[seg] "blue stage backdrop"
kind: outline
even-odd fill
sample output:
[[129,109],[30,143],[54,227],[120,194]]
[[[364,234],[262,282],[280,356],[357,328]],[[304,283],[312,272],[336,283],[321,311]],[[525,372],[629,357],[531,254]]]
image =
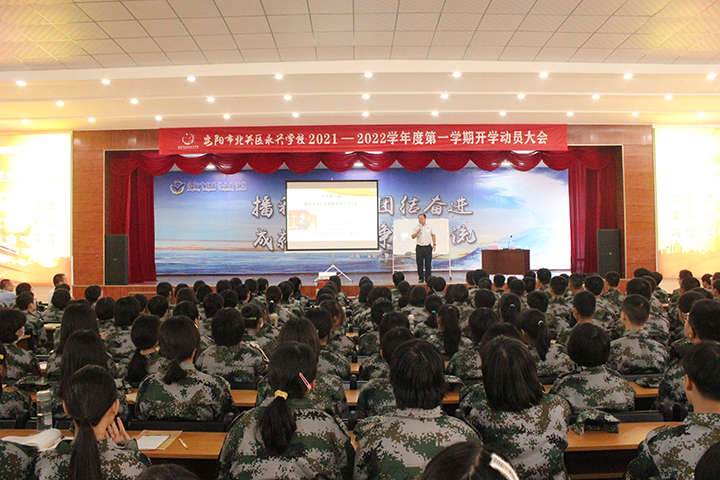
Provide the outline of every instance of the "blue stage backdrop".
[[[481,268],[481,249],[506,248],[512,234],[512,247],[531,250],[531,268],[570,269],[570,233],[567,171],[554,171],[541,165],[529,172],[519,172],[505,165],[492,173],[474,167],[451,172],[436,168],[427,168],[416,173],[397,167],[377,173],[359,168],[341,173],[320,169],[301,175],[283,169],[267,175],[248,170],[230,176],[209,170],[197,176],[175,171],[155,177],[155,206],[156,266],[158,275],[240,275],[312,273],[326,270],[332,263],[331,253],[285,253],[285,180],[351,180],[378,179],[380,252],[336,252],[334,263],[345,272],[387,272],[392,270],[393,219],[416,218],[421,211],[429,218],[448,218],[450,227],[450,255],[453,271]],[[415,270],[414,258],[395,256],[395,270]],[[448,256],[433,260],[433,270],[448,270]]]

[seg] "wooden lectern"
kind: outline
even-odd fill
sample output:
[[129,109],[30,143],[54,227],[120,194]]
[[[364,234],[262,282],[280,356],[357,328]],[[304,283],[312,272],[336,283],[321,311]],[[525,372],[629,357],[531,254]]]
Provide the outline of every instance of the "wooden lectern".
[[530,251],[525,249],[502,249],[500,250],[482,250],[482,268],[490,274],[517,274],[522,275],[530,269]]

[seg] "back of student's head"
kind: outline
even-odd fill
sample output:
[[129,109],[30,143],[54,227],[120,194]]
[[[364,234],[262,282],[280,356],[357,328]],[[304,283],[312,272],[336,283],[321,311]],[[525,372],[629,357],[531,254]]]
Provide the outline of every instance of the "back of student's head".
[[115,302],[114,298],[110,297],[103,297],[98,300],[95,306],[95,310],[98,320],[109,320],[114,318]]
[[488,343],[481,349],[481,358],[484,386],[490,408],[497,410],[517,412],[538,404],[542,399],[544,392],[538,378],[535,362],[530,352],[522,341],[503,336],[499,336]]
[[525,332],[529,340],[537,349],[540,359],[544,361],[550,346],[551,341],[550,334],[546,321],[545,314],[539,310],[532,308],[524,310],[520,315],[519,322],[519,329]]
[[263,317],[263,312],[259,305],[253,302],[251,302],[243,306],[241,310],[241,314],[244,320],[246,328],[250,328],[253,329],[258,327],[260,321]]
[[141,312],[146,310],[148,302],[148,298],[143,294],[138,293],[138,294],[133,295],[133,296],[138,302],[140,306],[140,310]]
[[160,282],[156,287],[156,294],[164,297],[169,299],[173,292],[173,288],[171,284],[168,282]]
[[573,273],[569,276],[568,281],[568,286],[575,290],[579,290],[583,287],[584,279],[583,275],[579,273]]
[[283,295],[281,289],[277,286],[273,285],[268,287],[266,291],[266,299],[268,306],[269,313],[276,313],[277,307],[281,303]]
[[223,302],[224,308],[235,308],[238,303],[238,294],[235,290],[229,289],[224,291],[220,294],[223,298]]
[[98,444],[93,428],[98,425],[106,414],[114,405],[118,397],[118,392],[114,379],[105,368],[89,365],[76,372],[68,379],[63,398],[64,404],[68,414],[75,422],[75,435],[68,470],[68,480],[100,480],[104,477],[101,468],[100,454],[98,448]]
[[550,281],[550,288],[551,292],[557,296],[563,295],[566,290],[568,286],[568,282],[566,278],[562,276],[553,276]]
[[437,295],[433,294],[426,297],[424,308],[429,314],[427,318],[424,323],[428,326],[432,328],[437,328],[437,313],[441,307],[444,303],[443,299]]
[[508,288],[512,294],[517,295],[515,296],[521,297],[525,294],[526,290],[526,285],[522,280],[518,279],[513,279],[508,281]]
[[72,333],[78,330],[90,330],[99,332],[96,314],[92,308],[87,303],[77,303],[68,305],[63,314],[60,331],[60,339],[56,353],[62,354],[67,340]]
[[467,286],[463,284],[454,284],[453,297],[453,302],[457,302],[462,304],[466,304],[468,299],[469,293]]
[[471,338],[476,345],[479,345],[486,331],[492,326],[500,323],[501,321],[498,315],[490,308],[481,307],[483,308],[478,308],[471,313],[468,320]]
[[380,323],[378,328],[379,338],[381,339],[389,330],[400,327],[406,328],[410,328],[408,316],[403,312],[396,311],[392,311],[385,314],[382,319]]
[[487,277],[485,277],[477,280],[477,287],[480,289],[492,290],[492,288],[493,284],[491,279]]
[[443,292],[445,289],[447,284],[446,280],[442,277],[438,276],[431,276],[432,280],[428,279],[428,287],[432,289],[433,291],[438,292]]
[[190,288],[188,284],[184,283],[181,282],[176,285],[174,289],[174,294],[177,298],[178,293],[182,290],[186,288]]
[[720,303],[713,300],[699,300],[693,305],[688,318],[688,322],[697,337],[702,341],[720,341]]
[[27,292],[31,292],[32,291],[32,287],[30,283],[25,282],[21,282],[15,286],[15,293],[18,297],[21,293]]
[[25,325],[26,321],[26,317],[24,313],[13,309],[0,309],[0,343],[13,343],[18,340],[17,331]]
[[707,449],[698,462],[694,471],[694,480],[717,480],[720,476],[720,442],[713,444],[709,449]]
[[461,339],[461,329],[459,323],[460,316],[458,308],[453,305],[447,304],[442,306],[438,312],[438,323],[439,327],[443,333],[443,349],[446,356],[453,356],[458,350]]
[[193,303],[196,303],[196,298],[195,294],[192,289],[186,287],[177,291],[176,292],[176,301],[178,304],[185,301]]
[[309,346],[315,354],[318,359],[321,350],[320,341],[316,327],[306,318],[300,318],[294,317],[287,320],[279,332],[277,340],[278,345],[289,342],[297,342],[305,344]]
[[372,283],[367,283],[359,285],[359,289],[358,300],[361,304],[368,304],[368,298],[374,287]]
[[654,277],[651,275],[645,275],[647,276],[639,277],[647,281],[651,288],[651,292],[655,291],[657,287],[657,284]]
[[60,365],[60,379],[57,386],[59,398],[63,398],[64,392],[67,386],[68,379],[78,370],[87,365],[94,365],[105,368],[107,367],[107,357],[104,343],[99,335],[96,331],[88,330],[75,330],[67,340],[65,349],[62,355]]
[[546,314],[549,302],[547,295],[541,291],[533,291],[527,295],[526,299],[528,307],[533,308],[539,310]]
[[278,345],[271,357],[268,369],[268,382],[274,394],[274,398],[262,414],[258,424],[258,430],[264,446],[268,453],[275,456],[280,455],[287,449],[297,428],[293,412],[287,401],[291,399],[301,399],[307,394],[308,388],[306,381],[309,385],[315,380],[317,369],[317,360],[311,348],[305,344],[297,342],[287,342]]
[[221,293],[230,289],[231,289],[231,283],[229,280],[225,279],[221,279],[216,282],[216,291],[217,293]]
[[487,289],[479,289],[475,294],[473,302],[476,309],[479,308],[493,308],[497,300],[497,298],[491,290]]
[[140,304],[136,298],[131,296],[127,296],[119,299],[115,302],[115,310],[114,314],[115,326],[122,329],[129,328],[142,310]]
[[536,290],[536,284],[537,282],[535,278],[526,276],[527,277],[523,277],[522,281],[524,285],[524,289],[526,293],[530,293]]
[[171,384],[187,378],[187,372],[180,366],[183,362],[193,357],[195,351],[200,347],[200,336],[197,328],[194,322],[187,317],[175,315],[165,320],[160,326],[159,345],[159,353],[170,361],[162,381],[166,384]]
[[390,365],[392,364],[392,358],[396,349],[402,344],[415,338],[409,328],[403,327],[393,327],[381,336],[380,346],[383,359]]
[[[148,362],[146,357],[140,351],[154,348],[158,344],[160,323],[160,318],[156,315],[150,315],[139,315],[135,320],[131,328],[131,339],[135,347],[135,351],[128,365],[127,381],[131,383],[139,383],[148,373]],[[164,299],[167,301],[166,297],[159,297]]]
[[715,341],[705,341],[690,347],[685,354],[683,358],[683,366],[685,374],[689,377],[700,395],[704,398],[716,402],[720,402],[720,344]]
[[156,295],[149,299],[147,307],[149,314],[158,316],[160,318],[164,317],[168,310],[169,306],[169,302],[167,297],[160,295]]
[[680,282],[680,288],[683,292],[687,292],[695,288],[701,287],[700,281],[696,278],[690,276],[683,278]]
[[619,284],[620,280],[620,274],[615,271],[611,271],[606,273],[605,278],[610,287],[617,288]]
[[33,292],[27,291],[17,295],[15,300],[17,308],[21,311],[27,310],[30,305],[34,304],[34,300],[35,301]]
[[506,278],[504,275],[500,274],[495,274],[493,278],[493,285],[498,289],[502,288],[505,284]]
[[196,475],[180,465],[170,463],[166,464],[153,465],[141,473],[137,478],[137,480],[201,480]]
[[586,290],[592,292],[595,296],[599,296],[602,292],[604,287],[604,279],[598,275],[590,275],[585,279],[584,284]]
[[423,307],[426,299],[428,295],[425,287],[418,285],[411,287],[409,294],[408,304],[414,306]]
[[499,313],[503,321],[511,324],[517,327],[517,322],[522,306],[520,297],[513,293],[504,293],[499,300],[498,309]]
[[574,327],[567,344],[568,354],[577,365],[590,368],[600,366],[606,363],[610,354],[610,339],[608,335],[602,328],[591,323],[578,324]]
[[305,317],[314,325],[317,330],[319,339],[323,340],[328,338],[333,325],[333,319],[329,312],[325,309],[318,307],[314,307],[306,310],[305,313]]
[[184,316],[188,318],[193,321],[193,322],[199,318],[199,312],[197,307],[194,302],[182,301],[177,304],[173,311],[173,315],[178,316]]
[[68,289],[57,289],[57,287],[53,295],[51,301],[52,306],[60,310],[63,310],[71,300],[71,295]]
[[397,347],[392,357],[392,362],[390,366],[390,379],[398,408],[405,409],[409,408],[432,409],[441,405],[447,388],[444,372],[444,360],[438,349],[425,340],[414,339],[406,342]]
[[401,281],[405,280],[405,277],[403,272],[402,272],[397,271],[392,274],[392,280],[394,285],[397,286]]
[[212,287],[206,284],[201,284],[195,292],[195,295],[197,302],[202,303],[206,296],[213,293]]
[[622,311],[626,316],[632,325],[639,326],[643,326],[649,317],[650,311],[650,305],[648,299],[641,295],[634,294],[632,295],[627,295],[623,301],[622,306]]
[[241,342],[245,331],[245,325],[242,316],[238,310],[234,308],[223,308],[216,312],[212,319],[211,327],[212,337],[216,345],[221,346],[234,346]]
[[548,285],[551,279],[552,275],[551,271],[549,269],[545,268],[540,268],[537,272],[537,280],[541,282],[540,283],[544,285]]
[[97,285],[91,285],[85,289],[84,293],[85,299],[92,303],[96,302],[102,294],[101,288]]
[[646,279],[642,278],[633,278],[627,282],[626,287],[626,294],[631,295],[635,294],[640,295],[644,297],[649,300],[651,298],[653,289]]
[[634,278],[638,278],[646,276],[651,274],[651,271],[646,268],[642,267],[641,267],[634,270],[633,275]]
[[391,300],[386,298],[378,298],[372,303],[370,317],[373,324],[377,326],[380,322],[385,314],[395,309]]
[[585,291],[581,291],[573,296],[573,306],[577,311],[578,315],[583,318],[590,318],[594,314],[596,307],[596,297],[591,292]]
[[202,303],[206,314],[206,318],[211,319],[224,305],[224,299],[220,294],[211,292],[205,296]]
[[685,314],[689,313],[692,307],[697,301],[705,299],[705,296],[701,293],[697,291],[691,291],[685,293],[680,296],[677,303],[678,309],[681,313]]
[[502,336],[521,340],[522,336],[519,330],[513,324],[502,322],[490,326],[486,331],[479,344],[481,350],[490,342],[496,338]]
[[450,479],[467,480],[518,480],[517,475],[511,465],[497,454],[480,443],[474,442],[459,442],[445,448],[430,461],[424,471],[420,480],[446,480]]

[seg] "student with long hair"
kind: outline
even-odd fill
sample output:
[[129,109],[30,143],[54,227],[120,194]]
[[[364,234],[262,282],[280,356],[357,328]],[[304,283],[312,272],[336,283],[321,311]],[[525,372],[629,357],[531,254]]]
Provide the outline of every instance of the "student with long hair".
[[424,303],[424,309],[427,314],[426,319],[422,322],[415,321],[414,334],[416,338],[423,339],[428,339],[433,334],[438,332],[438,325],[437,314],[440,308],[444,303],[443,299],[437,295],[433,294],[427,296]]
[[16,419],[29,411],[32,405],[31,397],[25,392],[21,390],[4,391],[2,384],[7,374],[7,351],[4,345],[0,344],[0,419]]
[[[446,374],[457,376],[462,379],[482,379],[480,348],[480,344],[487,330],[494,325],[499,324],[501,321],[498,315],[490,308],[477,308],[470,316],[468,321],[473,345],[465,349],[461,349],[451,357],[446,367]],[[493,293],[487,290],[479,290],[478,293],[487,292],[494,297]]]
[[315,354],[309,346],[295,341],[279,344],[271,358],[268,377],[269,384],[274,393],[272,401],[266,406],[257,407],[244,414],[233,426],[227,436],[219,457],[218,480],[236,480],[248,478],[272,478],[282,480],[318,478],[345,480],[351,480],[354,452],[349,435],[342,422],[330,415],[314,408],[307,396],[314,386],[317,366]]
[[538,379],[535,363],[529,351],[522,341],[501,336],[487,343],[482,350],[483,384],[474,385],[465,391],[460,403],[460,409],[466,421],[480,433],[484,445],[490,446],[507,455],[511,464],[521,478],[529,480],[567,479],[563,457],[567,442],[568,417],[570,413],[570,405],[560,396],[546,395]]
[[516,327],[518,326],[518,320],[522,307],[522,302],[520,297],[513,293],[505,293],[500,298],[498,302],[498,312],[503,321],[511,324]]
[[438,321],[438,332],[430,336],[428,341],[439,349],[444,356],[448,359],[450,358],[461,349],[471,348],[472,342],[467,338],[462,336],[459,321],[460,314],[458,309],[455,305],[447,304],[440,308],[437,315]]
[[159,339],[160,318],[155,315],[140,315],[134,320],[131,330],[131,338],[136,348],[135,352],[126,364],[120,366],[121,375],[131,384],[138,384],[148,375],[156,372],[166,367],[169,362],[157,352],[157,347]]
[[527,345],[536,363],[537,370],[540,377],[558,377],[572,372],[577,368],[570,358],[564,346],[557,343],[551,343],[550,334],[545,314],[539,310],[531,308],[520,313],[518,326],[523,340]]
[[40,377],[40,372],[39,364],[36,355],[19,347],[15,344],[24,334],[24,326],[26,322],[25,314],[17,310],[7,309],[2,309],[0,312],[0,344],[3,344],[6,350],[6,378],[9,380],[18,380],[27,376]]
[[451,479],[474,480],[520,480],[516,472],[506,460],[492,450],[476,442],[460,442],[446,448],[434,457],[426,467],[420,480],[442,480]]
[[115,304],[114,320],[115,324],[115,329],[107,335],[105,340],[108,352],[112,355],[114,360],[118,362],[123,359],[131,357],[135,351],[135,347],[131,339],[131,327],[133,322],[140,314],[142,309],[138,300],[130,295],[117,300]]
[[60,442],[55,449],[43,452],[39,455],[35,468],[35,474],[39,480],[101,480],[109,478],[120,480],[133,480],[151,463],[137,448],[137,443],[125,432],[122,422],[116,419],[119,405],[118,394],[114,379],[105,368],[97,366],[86,366],[76,372],[67,382],[64,395],[63,406],[68,415],[73,419],[75,426],[75,436],[72,442],[65,440]]
[[167,319],[161,324],[159,341],[160,353],[169,360],[168,367],[145,378],[140,384],[136,401],[136,415],[142,419],[167,419],[174,418],[187,420],[210,421],[223,419],[227,414],[237,414],[237,409],[232,398],[228,382],[222,378],[196,371],[193,361],[200,344],[200,335],[196,326],[189,318],[182,316],[175,316]]

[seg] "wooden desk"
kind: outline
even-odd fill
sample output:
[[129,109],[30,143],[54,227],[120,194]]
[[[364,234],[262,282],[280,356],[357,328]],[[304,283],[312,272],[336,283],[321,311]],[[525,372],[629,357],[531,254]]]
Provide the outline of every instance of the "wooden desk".
[[357,362],[358,363],[351,363],[351,374],[358,375],[359,373],[361,363]]
[[498,250],[481,250],[482,260],[482,268],[491,274],[523,274],[530,269],[530,251],[521,249],[502,249]]
[[[645,388],[638,385],[634,382],[630,382],[631,387],[633,388],[636,394],[636,399],[654,399],[657,397],[658,389],[656,388]],[[544,389],[547,394],[552,386],[553,385],[543,385]]]
[[661,426],[668,425],[677,426],[681,422],[649,422],[645,423],[620,423],[620,432],[616,434],[606,432],[592,431],[587,432],[583,435],[578,435],[573,431],[569,429],[568,436],[568,447],[565,452],[573,452],[619,450],[636,450],[640,442],[644,440],[649,432]]

